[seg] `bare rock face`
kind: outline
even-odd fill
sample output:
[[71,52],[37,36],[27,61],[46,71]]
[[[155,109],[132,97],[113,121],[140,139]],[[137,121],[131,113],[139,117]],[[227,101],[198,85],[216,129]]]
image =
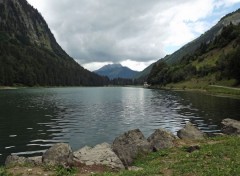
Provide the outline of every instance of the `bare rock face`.
[[223,126],[222,131],[224,134],[231,135],[239,135],[240,133],[240,121],[235,120],[227,118],[228,119],[224,119],[221,123],[225,126]]
[[113,150],[117,155],[123,163],[125,167],[127,167],[131,165],[136,157],[139,155],[148,153],[152,151],[151,148],[150,144],[145,138],[141,131],[139,129],[135,129],[127,132],[121,135],[115,139],[112,145]]
[[177,136],[181,139],[194,140],[200,140],[205,138],[205,134],[192,124],[193,123],[188,122],[185,127],[177,132]]
[[163,129],[157,129],[152,135],[147,138],[149,139],[147,139],[153,149],[153,151],[157,151],[161,149],[167,148],[171,148],[174,147],[174,143],[173,142],[176,138],[176,136],[175,136],[171,133]]
[[106,143],[102,143],[102,144],[97,145],[93,148],[87,146],[75,152],[74,151],[74,156],[77,160],[79,162],[84,163],[87,165],[104,165],[115,170],[124,169],[124,165],[123,164],[116,154],[113,151],[110,144]]
[[71,166],[73,163],[73,153],[71,148],[68,144],[60,143],[54,145],[43,154],[42,159],[42,160],[44,164],[56,166],[57,165],[67,166]]

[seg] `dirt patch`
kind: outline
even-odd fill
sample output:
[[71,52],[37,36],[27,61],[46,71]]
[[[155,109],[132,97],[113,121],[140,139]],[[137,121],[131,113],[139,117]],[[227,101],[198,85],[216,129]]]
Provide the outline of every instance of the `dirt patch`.
[[196,141],[186,140],[181,140],[183,139],[179,140],[181,139],[177,140],[174,141],[174,145],[177,147],[190,146],[192,146],[195,145],[193,146],[200,145],[200,142]]
[[[29,167],[18,166],[11,168],[7,169],[8,173],[13,174],[13,176],[19,176],[17,175],[28,176],[54,176],[56,175],[56,171],[53,169],[54,170],[49,170],[49,167],[47,170],[42,167]],[[115,172],[115,171],[104,166],[98,165],[87,166],[83,164],[80,163],[74,166],[77,170],[76,176],[89,176],[96,173],[102,173],[108,171]]]
[[173,175],[173,171],[170,169],[164,169],[161,171],[164,176],[172,176]]
[[53,171],[45,171],[43,168],[39,167],[20,167],[16,166],[18,167],[11,168],[7,170],[10,173],[14,175],[32,176],[52,176],[56,173]]
[[88,166],[84,164],[80,163],[76,164],[75,166],[78,170],[78,175],[76,176],[86,176],[96,173],[101,173],[109,171],[113,172],[115,171],[105,166],[101,165],[94,165]]

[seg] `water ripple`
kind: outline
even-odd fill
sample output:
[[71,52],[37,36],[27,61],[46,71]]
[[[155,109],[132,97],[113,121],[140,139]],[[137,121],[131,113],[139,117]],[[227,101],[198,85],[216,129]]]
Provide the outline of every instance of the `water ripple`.
[[13,153],[24,155],[38,155],[54,144],[60,142],[65,142],[70,144],[74,151],[85,145],[93,145],[104,142],[112,142],[116,136],[130,129],[140,128],[147,138],[155,129],[164,128],[175,133],[185,125],[189,121],[193,123],[205,132],[218,132],[220,123],[223,118],[235,118],[239,117],[240,111],[240,100],[218,97],[214,97],[193,92],[177,92],[158,90],[153,90],[138,88],[104,88],[60,88],[38,89],[28,89],[14,90],[9,93],[1,94],[5,91],[0,91],[0,145],[6,147],[0,148],[1,157],[0,164],[8,154]]

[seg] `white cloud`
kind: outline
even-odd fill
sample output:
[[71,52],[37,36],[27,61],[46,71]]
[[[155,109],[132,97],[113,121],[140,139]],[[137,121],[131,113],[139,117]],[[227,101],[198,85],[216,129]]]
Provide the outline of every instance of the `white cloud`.
[[128,67],[133,70],[137,71],[141,71],[148,66],[154,62],[156,61],[154,60],[153,60],[146,62],[140,62],[129,60],[125,60],[124,62],[123,60],[120,64],[124,66]]
[[[240,1],[240,0],[179,0],[153,0],[149,1],[143,0],[103,0],[99,1],[93,0],[40,0],[27,0],[40,11],[48,23],[57,40],[64,49],[75,59],[82,65],[91,70],[101,66],[106,63],[122,63],[138,70],[142,69],[147,64],[162,57],[167,53],[166,48],[177,48],[197,37],[211,27],[217,19],[206,18],[212,16],[216,8],[228,7]],[[224,14],[219,14],[216,18],[220,18]]]
[[90,62],[92,63],[83,64],[83,67],[91,71],[93,71],[97,70],[105,65],[112,64],[114,63],[111,62]]

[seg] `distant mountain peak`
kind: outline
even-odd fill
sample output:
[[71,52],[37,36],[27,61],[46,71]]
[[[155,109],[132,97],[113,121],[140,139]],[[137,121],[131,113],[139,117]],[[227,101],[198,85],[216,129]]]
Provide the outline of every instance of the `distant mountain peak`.
[[99,69],[95,71],[94,72],[102,76],[106,76],[110,79],[121,78],[130,79],[134,78],[134,76],[139,72],[130,69],[130,68],[123,66],[120,64],[109,64],[107,65],[106,65]]
[[99,69],[106,69],[115,68],[119,68],[124,67],[120,64],[108,64],[104,66]]

